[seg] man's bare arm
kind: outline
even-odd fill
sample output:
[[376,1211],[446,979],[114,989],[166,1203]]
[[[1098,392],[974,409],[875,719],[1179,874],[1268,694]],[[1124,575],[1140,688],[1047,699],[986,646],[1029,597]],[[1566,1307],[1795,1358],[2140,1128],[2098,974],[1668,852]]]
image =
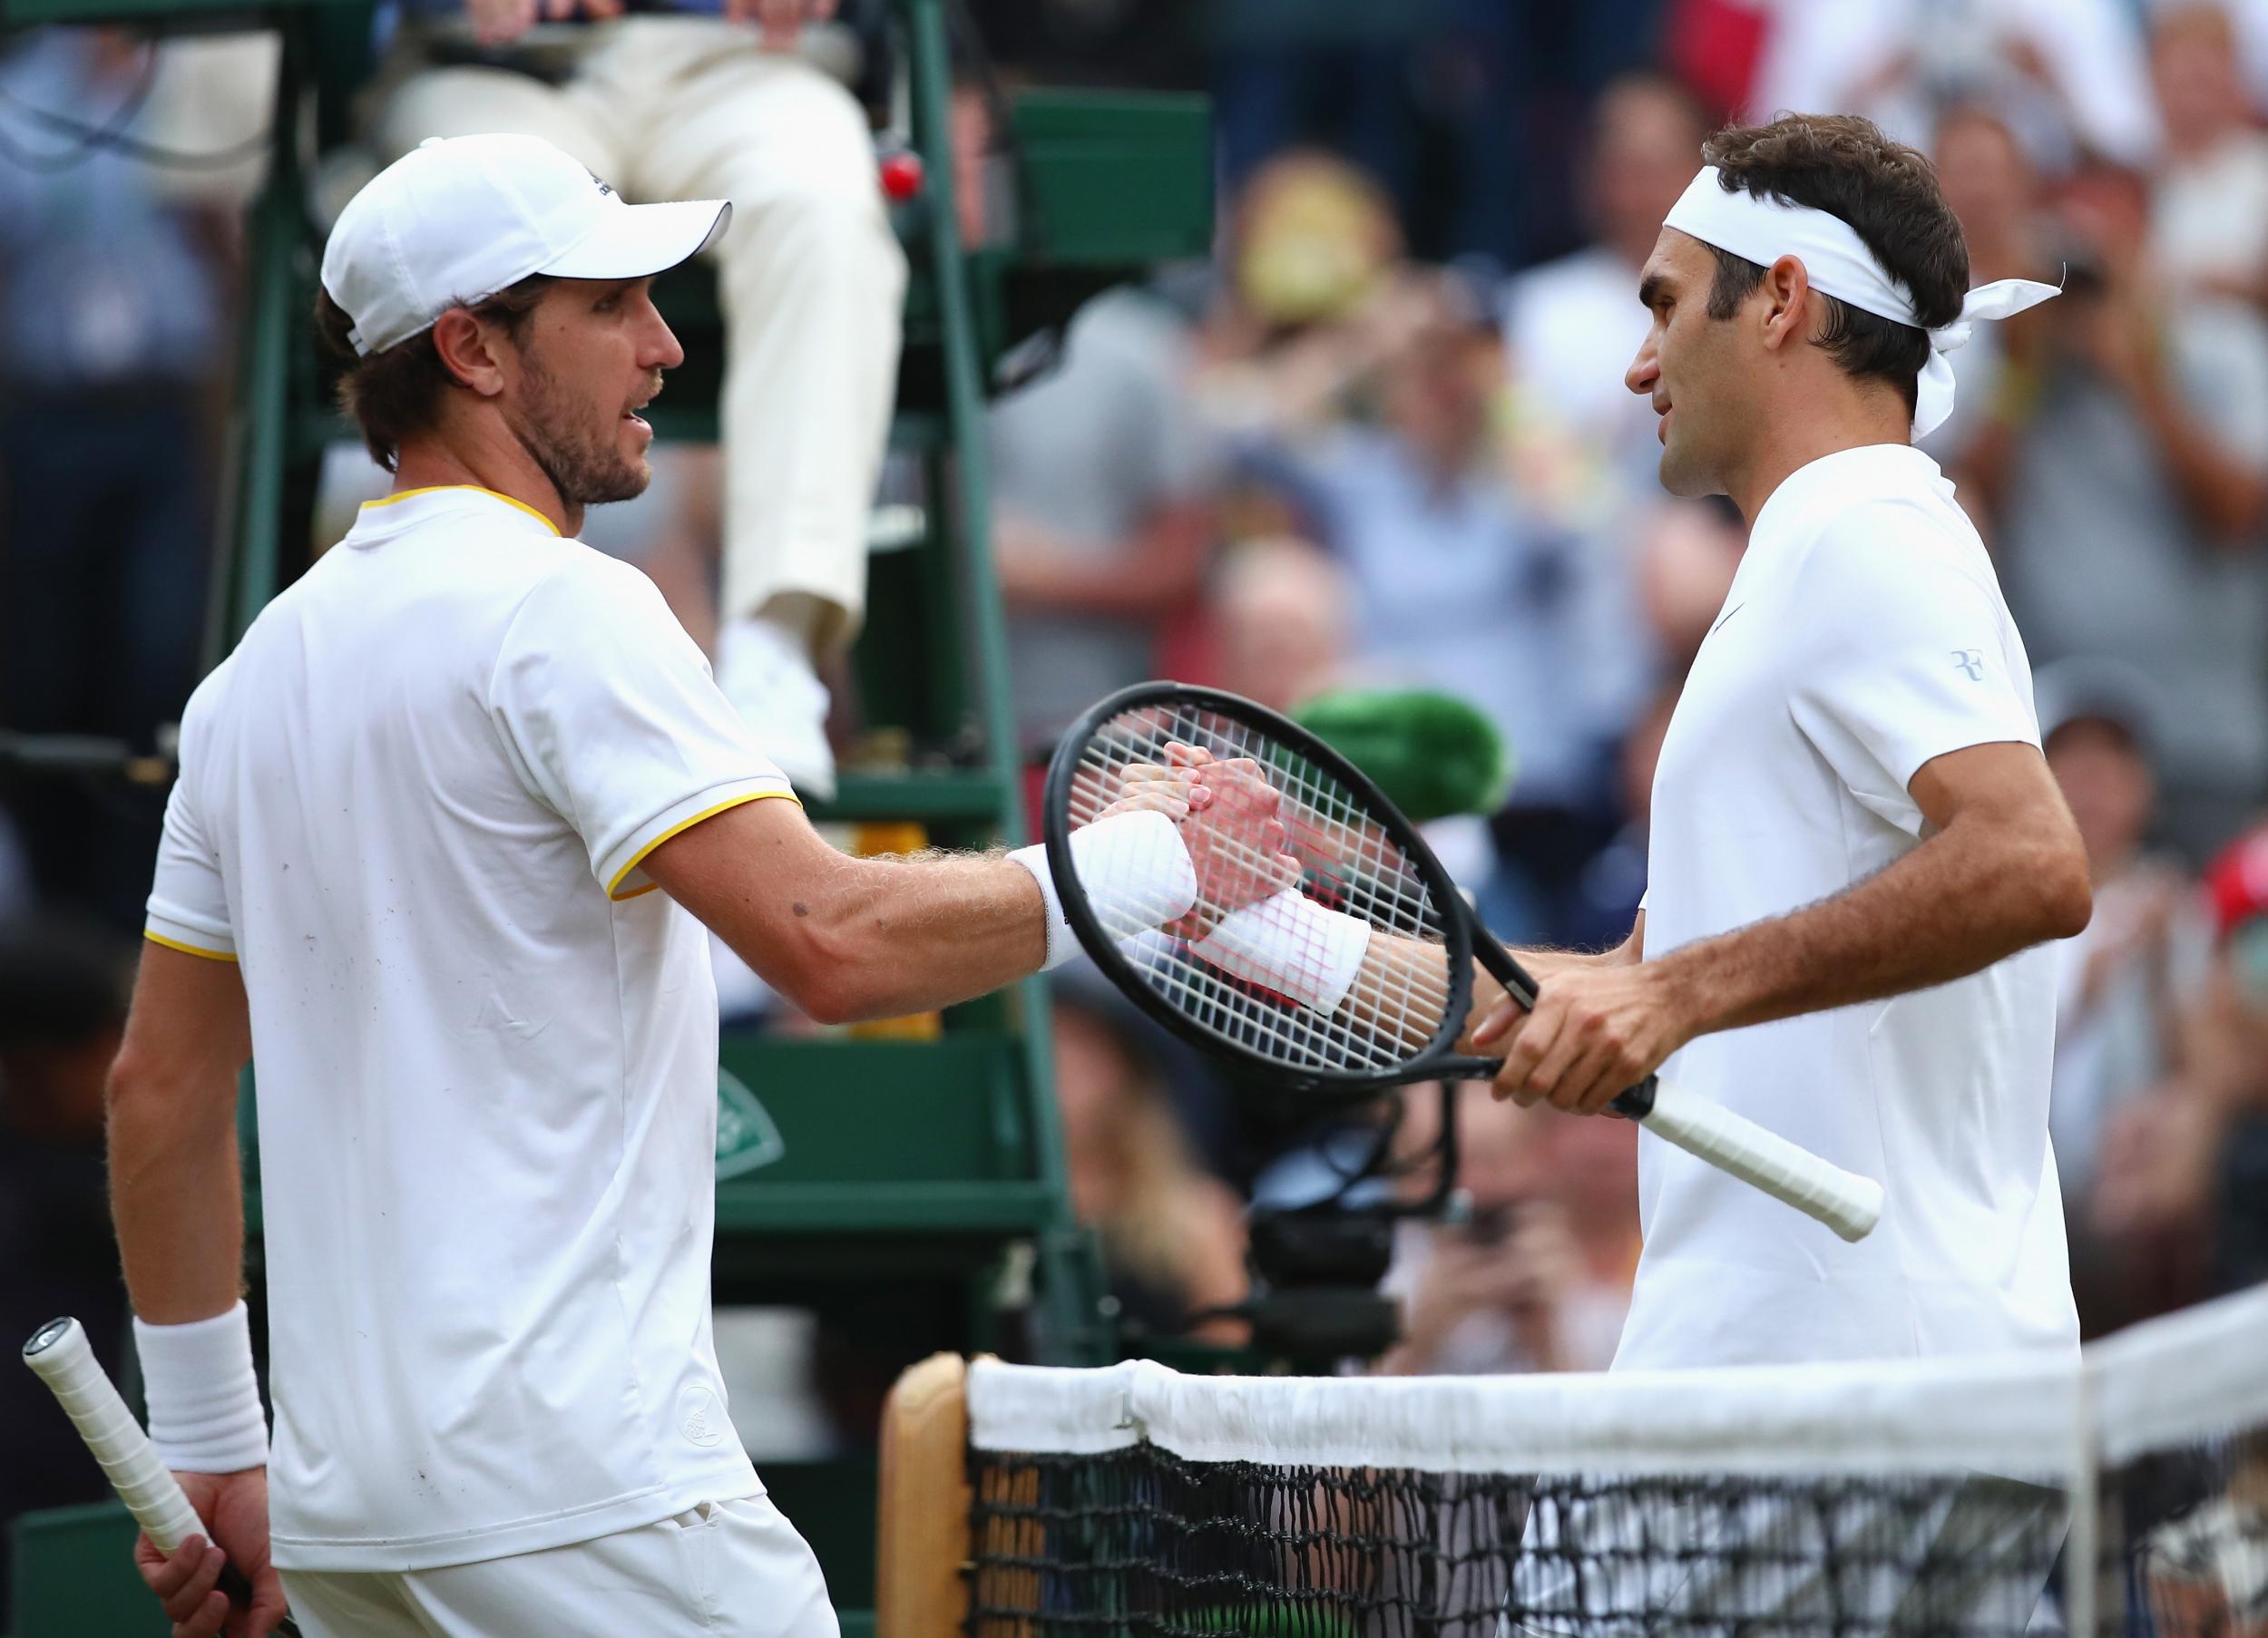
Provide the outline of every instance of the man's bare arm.
[[2025,744],[1978,745],[1933,759],[1916,774],[1909,788],[1927,822],[1924,843],[1876,875],[1826,901],[1682,949],[1662,960],[1577,970],[1545,990],[1535,1015],[1501,1009],[1475,1033],[1477,1044],[1506,1052],[1500,1094],[1594,1113],[1694,1036],[1907,992],[1964,977],[2037,941],[2069,936],[2087,925],[2092,893],[2077,831],[2039,752]]
[[2041,941],[2072,936],[2085,928],[2091,912],[2091,890],[2082,843],[2052,775],[2037,749],[2017,743],[1974,746],[1936,758],[1917,772],[1910,790],[1930,825],[1923,844],[1876,875],[1806,909],[1684,948],[1657,964],[1697,1035],[1895,995],[1960,979]]
[[112,1210],[132,1307],[142,1321],[158,1325],[185,1323],[223,1314],[242,1294],[243,1231],[236,1113],[240,1076],[251,1053],[248,1007],[238,965],[144,942],[129,1024],[108,1084],[108,1142]]
[[855,858],[827,844],[794,803],[758,800],[719,814],[662,843],[643,861],[647,875],[727,941],[765,980],[818,1021],[837,1022],[925,1011],[980,996],[1039,970],[1046,953],[1044,909],[1038,885],[1026,869],[999,855],[930,855],[899,860]]

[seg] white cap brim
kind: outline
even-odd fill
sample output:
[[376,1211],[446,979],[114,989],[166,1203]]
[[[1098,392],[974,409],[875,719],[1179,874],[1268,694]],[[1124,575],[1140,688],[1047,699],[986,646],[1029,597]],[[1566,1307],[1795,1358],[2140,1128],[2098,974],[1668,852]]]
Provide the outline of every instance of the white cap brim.
[[533,272],[564,279],[628,279],[657,275],[692,258],[720,237],[728,224],[733,208],[728,200],[695,200],[614,206],[602,211],[600,222],[589,233]]

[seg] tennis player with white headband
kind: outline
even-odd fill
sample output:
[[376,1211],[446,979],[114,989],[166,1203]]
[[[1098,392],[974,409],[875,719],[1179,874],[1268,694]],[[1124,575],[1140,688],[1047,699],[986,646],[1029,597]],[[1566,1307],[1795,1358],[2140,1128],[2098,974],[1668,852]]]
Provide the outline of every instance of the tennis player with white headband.
[[[732,1428],[709,1330],[718,1011],[704,923],[804,1010],[826,1020],[921,1011],[975,996],[1077,952],[1041,850],[891,862],[846,858],[818,835],[648,578],[575,540],[587,507],[640,492],[652,430],[637,413],[684,356],[652,300],[652,278],[728,229],[723,201],[631,205],[562,151],[532,137],[436,140],[386,168],[346,206],[325,251],[318,322],[343,367],[343,402],[394,488],[266,610],[188,704],[130,1025],[109,1088],[112,1196],[156,1446],[212,1536],[136,1557],[180,1638],[261,1638],[291,1603],[308,1638],[498,1638],[578,1633],[827,1638],[836,1630],[816,1558],[771,1503]],[[1164,923],[1211,947],[1294,875],[1272,792],[1250,763],[1160,771],[1072,838],[1073,852],[1126,891],[1100,909],[1125,933]],[[257,1055],[273,1443],[255,1380],[242,1276],[236,1087]],[[216,1587],[225,1554],[252,1586],[252,1607],[234,1611]]]
[[[1974,323],[2009,316],[2057,292],[2012,280],[1971,292],[1963,236],[1926,159],[1854,116],[1799,115],[1715,135],[1640,273],[1651,327],[1626,377],[1659,414],[1664,486],[1679,496],[1729,495],[1751,525],[1748,548],[1668,725],[1653,790],[1648,892],[1628,941],[1601,956],[1539,958],[1539,1009],[1500,1009],[1474,1033],[1507,1058],[1499,1091],[1588,1112],[1654,1068],[1886,1187],[1882,1225],[1853,1245],[1642,1133],[1639,1159],[1644,1245],[1616,1370],[1980,1353],[2078,1343],[2057,1175],[2046,1133],[2058,939],[2083,929],[2092,908],[2084,851],[2040,751],[2028,659],[1983,545],[1935,463],[1911,444],[1950,410],[1955,355]],[[1982,1487],[1930,1519],[1836,1520],[1917,1550],[1933,1541],[1975,1566],[1979,1584],[1935,1594],[1966,1618],[2012,1606],[2020,1631],[2050,1566],[1970,1546],[2038,1537],[2038,1492]],[[1864,1594],[1770,1578],[1773,1619],[1845,1633],[1910,1631],[1905,1585],[1891,1565]],[[1672,1604],[1725,1617],[1755,1591],[1688,1585]],[[1523,1568],[1529,1607],[1550,1607],[1549,1567],[1541,1558]],[[1781,1550],[1803,1556],[1803,1520],[1776,1520]],[[1596,1634],[1623,1627],[1535,1620],[1530,1631]],[[1595,1603],[1632,1592],[1608,1581],[1579,1594]]]

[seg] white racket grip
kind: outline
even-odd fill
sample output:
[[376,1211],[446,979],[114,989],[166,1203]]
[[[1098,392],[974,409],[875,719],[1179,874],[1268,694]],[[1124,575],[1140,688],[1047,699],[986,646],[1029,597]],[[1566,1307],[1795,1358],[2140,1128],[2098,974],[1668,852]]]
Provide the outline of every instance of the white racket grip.
[[1880,1219],[1885,1198],[1882,1184],[1842,1168],[1716,1103],[1663,1081],[1657,1081],[1653,1109],[1640,1123],[1657,1136],[1826,1225],[1845,1241],[1854,1243],[1869,1235]]
[[170,1554],[191,1536],[206,1535],[205,1528],[181,1487],[95,1357],[83,1328],[75,1319],[63,1319],[41,1329],[24,1347],[25,1363],[46,1382],[109,1477],[114,1490],[159,1550]]

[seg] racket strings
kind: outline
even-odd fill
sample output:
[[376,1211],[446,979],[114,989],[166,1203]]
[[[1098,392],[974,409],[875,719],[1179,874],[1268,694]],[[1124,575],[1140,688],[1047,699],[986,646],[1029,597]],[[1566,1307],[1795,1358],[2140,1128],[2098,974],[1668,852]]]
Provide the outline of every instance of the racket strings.
[[[1182,931],[1211,926],[1256,901],[1281,892],[1297,865],[1297,889],[1308,901],[1403,942],[1387,960],[1374,947],[1329,1015],[1289,998],[1331,955],[1303,918],[1286,920],[1273,974],[1266,962],[1235,972],[1218,951],[1172,933],[1151,932],[1119,941],[1151,991],[1188,1017],[1252,1050],[1297,1068],[1360,1072],[1387,1071],[1413,1058],[1438,1033],[1451,991],[1446,965],[1406,946],[1442,943],[1443,918],[1421,873],[1350,790],[1305,756],[1247,724],[1209,709],[1173,705],[1139,708],[1107,722],[1084,745],[1071,785],[1069,822],[1076,830],[1176,765],[1169,746],[1194,746],[1219,763],[1249,762],[1243,769],[1189,770],[1196,781],[1216,786],[1215,804],[1185,820],[1184,837],[1205,861],[1198,870],[1199,899],[1192,919],[1171,924]],[[1082,884],[1091,901],[1121,904],[1139,895],[1139,883],[1090,880],[1082,863]],[[1261,779],[1274,795],[1255,797]]]

